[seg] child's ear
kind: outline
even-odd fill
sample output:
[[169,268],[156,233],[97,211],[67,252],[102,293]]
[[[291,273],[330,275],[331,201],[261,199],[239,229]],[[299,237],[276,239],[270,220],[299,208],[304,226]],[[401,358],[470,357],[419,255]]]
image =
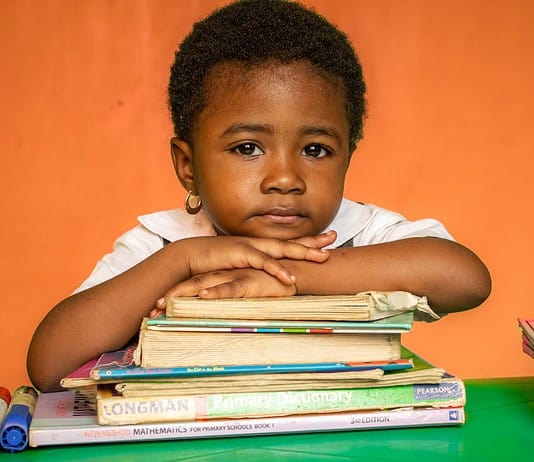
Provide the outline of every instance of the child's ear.
[[176,137],[170,139],[171,154],[175,172],[182,186],[188,191],[192,191],[196,193],[196,189],[194,184],[193,165],[193,154],[191,146],[187,141]]

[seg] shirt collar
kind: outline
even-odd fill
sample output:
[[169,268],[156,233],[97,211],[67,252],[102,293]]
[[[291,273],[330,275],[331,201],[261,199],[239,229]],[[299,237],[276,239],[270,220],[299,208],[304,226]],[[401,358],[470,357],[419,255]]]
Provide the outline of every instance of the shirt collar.
[[[150,231],[171,242],[181,239],[192,237],[216,235],[214,227],[203,210],[192,216],[182,209],[173,209],[175,210],[162,211],[138,217],[139,222]],[[324,231],[333,230],[337,232],[336,241],[327,248],[339,247],[363,230],[372,217],[372,212],[362,204],[343,199],[340,207],[333,221]]]
[[139,222],[145,227],[152,232],[171,242],[186,238],[204,236],[212,236],[216,235],[215,229],[203,210],[192,216],[182,209],[171,210],[158,212],[138,217]]
[[324,231],[333,230],[337,231],[337,237],[334,243],[326,248],[330,249],[339,247],[361,232],[368,224],[372,217],[372,211],[363,204],[344,199],[334,219]]

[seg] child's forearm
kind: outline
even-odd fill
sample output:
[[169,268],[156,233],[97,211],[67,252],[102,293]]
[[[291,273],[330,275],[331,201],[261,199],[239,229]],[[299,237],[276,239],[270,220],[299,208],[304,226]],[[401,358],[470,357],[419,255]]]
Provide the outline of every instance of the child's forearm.
[[189,276],[188,270],[177,246],[168,246],[126,272],[95,287],[69,297],[54,307],[43,320],[34,334],[28,353],[28,372],[33,383],[42,391],[50,391],[59,389],[59,380],[66,375],[86,362],[104,352],[120,348],[137,333],[142,319],[154,306],[157,299],[176,282]]
[[321,264],[288,261],[283,264],[297,276],[296,283],[298,293],[328,294],[341,293],[354,293],[370,290],[403,290],[427,297],[430,305],[438,314],[464,310],[478,306],[488,297],[491,290],[491,280],[487,268],[475,254],[461,245],[447,240],[435,238],[412,238],[377,245],[331,250],[329,259]]

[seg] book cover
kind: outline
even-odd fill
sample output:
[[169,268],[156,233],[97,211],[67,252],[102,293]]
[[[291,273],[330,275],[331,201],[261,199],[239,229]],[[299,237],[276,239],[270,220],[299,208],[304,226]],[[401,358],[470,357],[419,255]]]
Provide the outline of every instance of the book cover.
[[197,319],[173,318],[162,316],[155,318],[147,319],[146,326],[148,330],[175,331],[193,331],[216,332],[251,333],[322,333],[326,334],[345,333],[406,333],[412,330],[414,318],[413,312],[403,312],[389,317],[368,321],[355,321],[351,322],[335,321],[300,321],[266,320],[224,319]]
[[146,424],[115,426],[98,426],[94,402],[94,398],[78,391],[71,390],[57,393],[44,393],[39,396],[33,420],[29,430],[29,447],[120,442],[191,439],[293,433],[345,431],[410,427],[441,426],[460,425],[466,422],[463,407],[443,408],[406,408],[388,411],[365,411],[330,414],[317,414],[247,419],[224,419],[195,422],[179,422],[159,424]]
[[128,360],[122,364],[118,362],[114,364],[98,362],[89,374],[94,382],[102,381],[163,380],[212,376],[217,377],[233,375],[278,374],[295,373],[363,371],[367,370],[380,369],[384,371],[403,370],[413,368],[413,361],[409,358],[402,358],[397,360],[387,361],[314,363],[284,364],[231,366],[223,365],[216,365],[168,368],[145,368],[132,365]]
[[98,359],[92,359],[79,368],[74,371],[65,377],[60,380],[60,385],[65,388],[73,388],[87,386],[93,384],[93,381],[90,376],[91,371],[96,364]]
[[255,319],[341,321],[349,321],[368,320],[407,311],[423,311],[428,314],[432,312],[425,297],[419,297],[407,292],[395,291],[393,292],[364,292],[352,295],[298,295],[285,297],[244,298],[222,299],[201,299],[197,297],[170,297],[167,302],[166,313],[168,317],[191,318]]
[[465,388],[461,379],[452,377],[438,384],[422,384],[346,389],[323,390],[319,389],[310,390],[203,394],[185,396],[180,394],[168,396],[151,395],[143,397],[123,397],[114,388],[99,386],[97,393],[97,409],[98,423],[104,425],[115,425],[204,420],[223,418],[268,417],[284,415],[301,414],[329,413],[378,409],[391,409],[403,407],[420,407],[429,406],[440,407],[461,406],[465,405]]

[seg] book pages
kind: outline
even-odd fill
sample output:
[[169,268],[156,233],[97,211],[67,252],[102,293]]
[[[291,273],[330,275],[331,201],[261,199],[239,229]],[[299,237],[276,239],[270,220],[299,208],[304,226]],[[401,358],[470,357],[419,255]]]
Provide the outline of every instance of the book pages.
[[393,314],[404,311],[414,311],[421,312],[435,319],[440,318],[429,307],[425,297],[418,297],[407,292],[397,291],[393,292],[364,292],[353,295],[300,295],[285,297],[245,298],[221,299],[202,299],[195,297],[170,297],[167,302],[166,311],[167,317],[193,318],[256,319],[344,321],[371,320],[376,313],[384,314],[389,313]]

